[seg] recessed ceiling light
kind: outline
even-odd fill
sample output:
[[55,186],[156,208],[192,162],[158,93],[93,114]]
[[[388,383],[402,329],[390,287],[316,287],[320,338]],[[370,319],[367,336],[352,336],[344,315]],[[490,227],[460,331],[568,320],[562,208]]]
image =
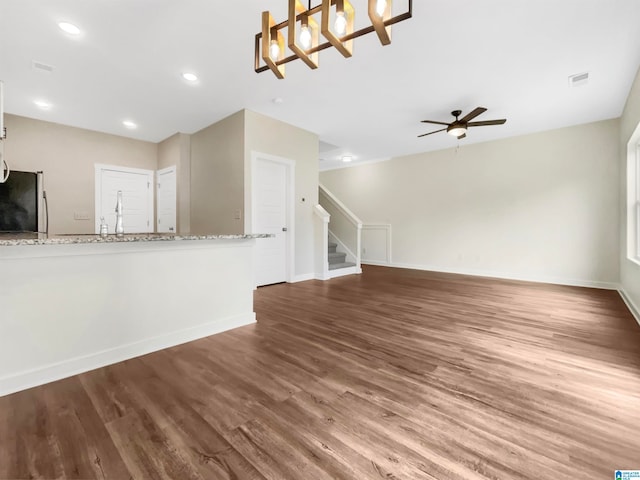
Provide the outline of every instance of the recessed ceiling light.
[[186,72],[182,74],[182,77],[186,80],[190,82],[196,82],[198,79],[197,75],[193,74],[195,73]]
[[51,108],[51,104],[43,100],[34,100],[34,104],[40,108],[44,110]]
[[272,102],[275,104],[282,104],[284,101],[285,100],[281,97],[276,97],[272,99]]
[[61,22],[59,23],[58,24],[59,28],[61,29],[65,32],[71,35],[79,35],[81,32],[79,28],[75,25],[67,22]]
[[346,156],[342,156],[342,160],[344,163],[348,163],[352,161],[353,159],[353,157],[349,155],[344,155]]
[[137,128],[137,124],[132,121],[128,120],[124,120],[122,123],[126,128],[131,129],[135,129]]

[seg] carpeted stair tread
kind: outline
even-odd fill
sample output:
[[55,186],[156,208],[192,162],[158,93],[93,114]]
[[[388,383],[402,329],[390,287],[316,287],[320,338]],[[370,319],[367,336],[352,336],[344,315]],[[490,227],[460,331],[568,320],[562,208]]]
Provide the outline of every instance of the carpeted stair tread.
[[334,253],[329,253],[328,256],[328,260],[330,265],[333,264],[343,263],[345,261],[346,255],[345,253],[336,252]]
[[352,267],[356,265],[355,263],[349,262],[343,262],[339,263],[329,264],[329,270],[334,270],[344,268]]

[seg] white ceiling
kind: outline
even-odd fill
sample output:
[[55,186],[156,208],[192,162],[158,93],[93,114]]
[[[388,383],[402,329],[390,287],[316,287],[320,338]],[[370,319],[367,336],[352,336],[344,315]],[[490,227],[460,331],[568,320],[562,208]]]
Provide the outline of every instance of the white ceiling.
[[[417,135],[432,130],[420,119],[449,120],[453,108],[467,112],[479,105],[490,109],[476,120],[508,117],[506,125],[471,129],[461,145],[618,117],[640,63],[640,0],[414,0],[413,18],[393,27],[393,44],[382,48],[374,33],[355,40],[354,57],[345,60],[334,48],[320,53],[320,69],[313,71],[298,60],[287,65],[287,79],[279,80],[270,72],[253,72],[254,36],[259,30],[261,10],[271,10],[277,22],[285,20],[288,0],[0,0],[0,79],[5,81],[5,112],[155,142],[178,132],[192,133],[245,107],[317,133],[323,142],[321,169],[338,165],[341,154],[353,154],[355,163],[457,146],[458,140],[443,133],[418,139]],[[589,71],[588,86],[568,88],[568,75]],[[61,20],[76,24],[84,33],[73,39],[56,26]],[[365,0],[353,0],[360,27],[366,20]],[[196,85],[188,85],[179,74],[193,70],[201,79]],[[32,69],[33,60],[55,66],[52,74]],[[32,102],[43,98],[54,105],[44,112]],[[406,9],[406,0],[394,0],[394,14]],[[129,118],[140,126],[128,131],[121,123]],[[284,100],[279,104],[272,102],[277,96]]]

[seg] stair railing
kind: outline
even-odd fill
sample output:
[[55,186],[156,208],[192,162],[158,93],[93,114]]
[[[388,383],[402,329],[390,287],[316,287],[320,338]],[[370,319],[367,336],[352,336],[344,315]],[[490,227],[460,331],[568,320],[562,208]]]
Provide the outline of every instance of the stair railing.
[[319,183],[319,197],[320,205],[330,214],[330,222],[328,228],[330,234],[340,242],[342,247],[346,250],[347,255],[355,261],[357,269],[361,270],[361,241],[362,221],[351,211],[331,192],[323,185]]
[[316,205],[314,208],[314,241],[316,246],[315,255],[315,275],[318,280],[327,280],[330,278],[328,264],[328,238],[329,230],[328,226],[330,221],[330,214],[320,205]]

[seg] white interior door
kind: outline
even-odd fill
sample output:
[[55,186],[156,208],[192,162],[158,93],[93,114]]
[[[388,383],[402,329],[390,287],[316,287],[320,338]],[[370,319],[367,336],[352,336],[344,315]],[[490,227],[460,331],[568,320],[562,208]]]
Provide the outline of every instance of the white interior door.
[[176,167],[172,166],[157,172],[157,179],[156,183],[157,195],[157,224],[156,231],[166,233],[176,233],[177,203],[177,184]]
[[115,211],[118,190],[123,191],[123,224],[125,233],[145,233],[152,232],[154,227],[153,216],[154,211],[153,198],[153,190],[150,186],[153,184],[154,172],[149,170],[131,169],[122,167],[102,165],[96,165],[96,233],[99,233],[100,218],[104,217],[110,234],[115,233],[116,216]]
[[256,239],[255,258],[255,273],[256,285],[260,286],[283,282],[287,281],[288,255],[288,239],[289,231],[288,219],[289,177],[288,173],[289,165],[257,157],[252,174],[253,182],[253,232],[274,234],[274,238]]

